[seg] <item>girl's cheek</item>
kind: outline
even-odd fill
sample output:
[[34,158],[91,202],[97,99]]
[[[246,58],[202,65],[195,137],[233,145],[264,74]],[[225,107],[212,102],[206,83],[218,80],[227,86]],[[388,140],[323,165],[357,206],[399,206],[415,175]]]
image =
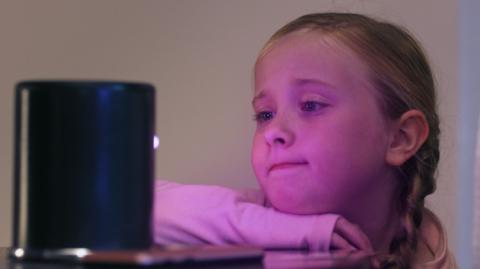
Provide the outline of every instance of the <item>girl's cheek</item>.
[[258,141],[257,138],[256,138],[253,144],[252,152],[251,157],[251,161],[254,172],[256,176],[257,180],[261,180],[266,175],[264,175],[266,168],[265,169],[266,163],[266,149],[265,145],[261,139],[259,137]]
[[251,158],[251,162],[255,172],[257,172],[260,160],[261,151],[260,146],[257,135],[255,135],[252,147]]

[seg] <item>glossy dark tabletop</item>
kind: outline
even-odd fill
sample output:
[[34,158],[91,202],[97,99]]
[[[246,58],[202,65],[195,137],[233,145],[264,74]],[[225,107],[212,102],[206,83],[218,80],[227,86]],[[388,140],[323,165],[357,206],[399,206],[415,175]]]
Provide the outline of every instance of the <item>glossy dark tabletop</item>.
[[10,260],[6,255],[7,248],[0,248],[0,269],[72,269],[95,268],[176,268],[180,269],[193,268],[227,268],[250,269],[285,269],[298,268],[298,269],[307,268],[369,268],[368,258],[364,255],[360,253],[341,254],[329,253],[308,253],[293,251],[266,251],[263,260],[242,260],[223,262],[215,262],[190,264],[186,263],[173,265],[145,266],[109,265],[91,265],[67,263],[55,262],[41,262],[37,261],[23,262],[18,262]]

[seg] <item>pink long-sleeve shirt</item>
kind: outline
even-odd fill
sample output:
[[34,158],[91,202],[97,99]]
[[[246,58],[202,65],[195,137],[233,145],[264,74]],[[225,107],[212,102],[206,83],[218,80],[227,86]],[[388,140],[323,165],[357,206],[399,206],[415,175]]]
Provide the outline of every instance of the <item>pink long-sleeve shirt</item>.
[[[185,185],[157,179],[155,186],[154,223],[154,240],[156,244],[161,245],[183,244],[192,245],[212,244],[216,245],[235,244],[252,245],[268,249],[308,249],[312,251],[328,251],[330,247],[330,242],[335,224],[339,216],[334,214],[314,215],[297,215],[282,213],[267,205],[263,193],[259,190],[235,190],[220,186],[198,185]],[[445,232],[438,219],[431,211],[425,210],[422,224],[419,230],[419,248],[411,268],[421,268],[444,269],[457,268],[454,256],[449,251]]]

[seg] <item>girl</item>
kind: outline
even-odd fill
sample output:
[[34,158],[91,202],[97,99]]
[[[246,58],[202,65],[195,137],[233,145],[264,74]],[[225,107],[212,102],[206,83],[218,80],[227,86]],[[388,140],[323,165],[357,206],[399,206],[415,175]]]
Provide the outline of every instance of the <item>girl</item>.
[[408,268],[412,267],[455,268],[455,260],[447,249],[447,238],[438,220],[433,213],[424,208],[424,198],[435,190],[434,172],[439,158],[439,124],[435,106],[434,83],[430,68],[421,47],[406,30],[392,24],[378,21],[359,14],[323,13],[305,15],[289,23],[276,32],[262,49],[255,65],[255,91],[252,103],[257,123],[252,152],[252,164],[262,191],[248,190],[241,191],[212,186],[188,186],[161,181],[156,185],[155,222],[155,239],[158,244],[182,243],[187,244],[252,244],[268,248],[307,248],[311,250],[327,251],[333,249],[357,249],[374,252],[381,268]]

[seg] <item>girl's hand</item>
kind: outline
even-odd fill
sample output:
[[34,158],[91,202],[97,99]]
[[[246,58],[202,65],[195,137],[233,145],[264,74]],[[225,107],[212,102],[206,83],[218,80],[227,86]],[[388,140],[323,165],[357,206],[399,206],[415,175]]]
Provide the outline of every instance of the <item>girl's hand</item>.
[[330,248],[333,250],[360,250],[365,251],[369,253],[373,253],[373,248],[368,238],[362,230],[356,225],[350,222],[343,217],[339,217],[334,228],[331,240]]

